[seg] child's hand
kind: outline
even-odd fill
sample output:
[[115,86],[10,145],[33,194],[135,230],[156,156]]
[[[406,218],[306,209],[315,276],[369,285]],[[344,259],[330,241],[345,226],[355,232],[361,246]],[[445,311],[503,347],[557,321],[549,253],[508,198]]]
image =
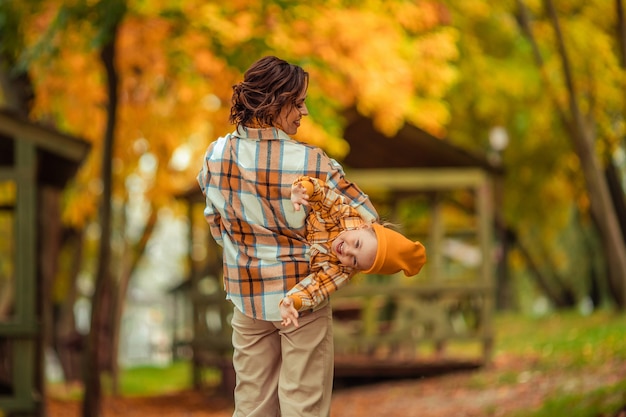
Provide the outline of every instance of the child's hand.
[[297,310],[294,308],[292,299],[286,296],[280,304],[280,309],[282,320],[281,324],[286,327],[292,324],[296,327],[299,327],[298,318],[299,315]]
[[305,187],[299,183],[297,183],[292,185],[291,194],[291,199],[293,206],[296,211],[300,210],[301,206],[308,206],[309,204],[308,199],[309,201],[309,196],[306,191]]

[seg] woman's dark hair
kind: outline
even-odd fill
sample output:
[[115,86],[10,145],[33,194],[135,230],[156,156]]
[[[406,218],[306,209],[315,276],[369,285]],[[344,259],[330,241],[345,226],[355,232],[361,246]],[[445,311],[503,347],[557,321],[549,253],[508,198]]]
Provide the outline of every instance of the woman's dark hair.
[[273,126],[282,108],[286,106],[294,106],[297,99],[308,86],[308,74],[300,67],[273,56],[266,56],[255,62],[245,73],[243,81],[233,86],[232,105],[229,120],[232,124],[250,124],[264,126]]

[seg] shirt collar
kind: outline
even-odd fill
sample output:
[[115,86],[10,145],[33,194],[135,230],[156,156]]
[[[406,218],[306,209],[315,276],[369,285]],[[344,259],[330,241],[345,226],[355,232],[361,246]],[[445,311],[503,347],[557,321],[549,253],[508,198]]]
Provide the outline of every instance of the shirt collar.
[[280,129],[274,127],[266,128],[255,128],[247,127],[242,125],[238,125],[236,131],[232,134],[240,138],[246,138],[255,140],[266,139],[293,140],[290,136]]

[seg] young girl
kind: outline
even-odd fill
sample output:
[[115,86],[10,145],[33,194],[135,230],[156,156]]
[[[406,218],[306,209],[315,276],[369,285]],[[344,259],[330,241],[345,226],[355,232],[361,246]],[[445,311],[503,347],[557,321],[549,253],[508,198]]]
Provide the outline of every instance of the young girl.
[[280,307],[283,327],[293,323],[295,327],[299,327],[298,318],[301,313],[313,311],[334,292],[346,284],[353,275],[359,271],[370,274],[393,274],[402,270],[408,276],[417,275],[426,261],[425,247],[419,242],[413,242],[397,232],[377,223],[365,222],[357,211],[345,202],[344,197],[336,193],[322,180],[301,175],[292,185],[291,200],[295,210],[299,211],[303,205],[310,208],[306,220],[307,241],[311,244],[310,259],[311,270],[309,275],[288,291],[287,296],[281,300]]

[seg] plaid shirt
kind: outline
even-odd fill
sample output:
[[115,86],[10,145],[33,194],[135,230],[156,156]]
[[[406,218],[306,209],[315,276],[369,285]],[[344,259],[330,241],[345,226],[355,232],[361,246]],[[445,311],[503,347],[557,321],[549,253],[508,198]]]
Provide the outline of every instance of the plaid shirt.
[[314,309],[327,300],[330,294],[346,284],[356,272],[355,268],[342,265],[331,248],[333,240],[344,231],[357,229],[366,223],[355,208],[348,205],[344,197],[334,192],[323,180],[302,176],[296,181],[305,187],[309,196],[309,204],[306,222],[307,241],[312,244],[310,255],[311,273],[286,294],[293,300],[295,308],[300,311]]
[[342,167],[318,148],[295,141],[282,131],[274,128],[256,129],[239,126],[235,132],[213,142],[207,150],[203,166],[198,176],[198,182],[206,198],[205,216],[209,224],[212,237],[223,247],[224,269],[224,286],[227,296],[241,312],[250,317],[273,321],[281,321],[279,303],[289,290],[309,274],[309,245],[305,238],[305,212],[294,210],[290,200],[291,184],[302,175],[323,179],[337,192],[347,198],[347,202],[356,208],[365,219],[372,219],[378,216],[367,196],[355,185],[345,179]]

